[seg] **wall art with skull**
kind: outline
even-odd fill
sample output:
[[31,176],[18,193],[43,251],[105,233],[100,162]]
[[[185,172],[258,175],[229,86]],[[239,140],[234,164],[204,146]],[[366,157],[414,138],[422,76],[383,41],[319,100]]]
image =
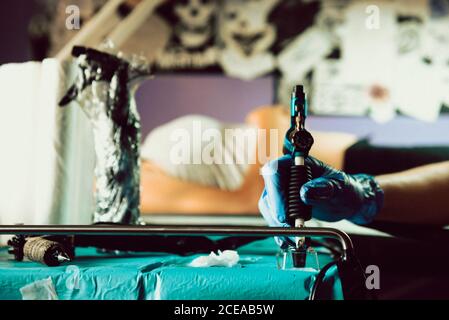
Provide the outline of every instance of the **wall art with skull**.
[[206,69],[216,66],[217,60],[217,50],[215,45],[217,0],[176,0],[174,1],[169,1],[158,10],[159,15],[163,18],[170,27],[171,31],[170,39],[167,45],[157,53],[156,60],[156,67],[161,70],[176,70],[181,69],[185,70]]
[[219,18],[219,34],[222,45],[222,49],[220,51],[219,60],[223,69],[228,75],[245,79],[251,79],[259,77],[274,70],[275,68],[275,57],[269,50],[276,40],[276,26],[269,21],[269,16],[274,7],[279,3],[279,0],[250,0],[246,1],[234,0],[224,1]]
[[274,72],[277,68],[276,55],[288,42],[314,23],[315,18],[320,6],[320,2],[316,0],[203,0],[171,0],[158,9],[158,13],[172,30],[170,41],[157,55],[156,65],[158,69],[172,71],[180,70],[185,71],[197,70],[204,71],[221,71],[232,77],[249,80]]

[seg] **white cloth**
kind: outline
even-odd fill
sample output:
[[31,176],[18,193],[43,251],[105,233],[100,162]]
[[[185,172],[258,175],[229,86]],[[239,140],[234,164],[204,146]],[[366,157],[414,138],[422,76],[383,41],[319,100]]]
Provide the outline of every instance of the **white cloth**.
[[66,85],[69,81],[67,74],[72,74],[70,64],[63,65],[55,59],[47,59],[42,62],[31,62],[19,64],[8,64],[0,66],[0,148],[1,152],[0,169],[0,224],[76,224],[90,223],[93,209],[93,179],[94,155],[91,128],[87,118],[76,104],[62,109],[57,103],[67,89]]
[[20,289],[21,294],[23,300],[59,300],[56,291],[54,284],[50,276],[49,278],[36,281],[25,286]]
[[223,251],[223,252],[219,250],[217,255],[215,252],[211,252],[208,256],[199,256],[189,263],[189,267],[232,267],[236,265],[240,261],[240,257],[237,251],[231,250],[227,250]]
[[[224,190],[235,190],[241,186],[249,166],[253,162],[256,151],[256,141],[251,140],[256,135],[256,129],[240,125],[225,124],[209,117],[197,115],[191,115],[178,118],[153,130],[147,137],[141,149],[141,157],[154,163],[161,168],[168,174],[186,181],[192,182],[207,186],[217,187]],[[202,160],[210,153],[216,154],[219,146],[223,154],[236,161],[215,161],[211,163]],[[173,153],[180,144],[185,147],[188,160],[184,164],[173,161]],[[226,138],[226,131],[230,132],[236,139],[232,140]],[[213,141],[217,142],[211,151],[210,147]],[[212,137],[214,132],[220,135]]]

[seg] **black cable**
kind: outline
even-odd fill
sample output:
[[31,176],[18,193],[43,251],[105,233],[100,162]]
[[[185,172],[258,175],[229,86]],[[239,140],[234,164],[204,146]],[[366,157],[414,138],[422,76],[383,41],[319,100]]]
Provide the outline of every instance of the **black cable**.
[[328,270],[333,266],[337,264],[340,259],[336,260],[335,260],[329,263],[322,268],[316,277],[315,281],[310,292],[310,294],[308,300],[315,300],[316,296],[317,293],[320,286],[323,282],[325,276]]

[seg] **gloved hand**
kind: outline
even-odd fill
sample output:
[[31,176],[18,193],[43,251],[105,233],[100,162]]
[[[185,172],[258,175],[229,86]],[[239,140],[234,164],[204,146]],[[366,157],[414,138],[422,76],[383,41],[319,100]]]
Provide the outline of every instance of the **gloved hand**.
[[[307,157],[306,164],[311,168],[312,180],[303,185],[298,195],[306,205],[312,205],[312,216],[319,220],[331,222],[346,219],[354,223],[362,225],[370,223],[383,206],[384,194],[373,176],[362,174],[351,175],[335,169],[312,157]],[[259,201],[259,208],[263,216],[270,226],[277,227],[288,227],[286,216],[287,210],[286,205],[290,166],[292,162],[292,155],[287,155],[268,163],[262,168],[262,173],[265,183],[265,188]]]

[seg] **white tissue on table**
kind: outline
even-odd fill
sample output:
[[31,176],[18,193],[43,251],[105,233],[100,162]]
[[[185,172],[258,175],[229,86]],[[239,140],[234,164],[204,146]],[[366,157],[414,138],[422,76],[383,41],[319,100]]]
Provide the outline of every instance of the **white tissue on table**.
[[22,295],[22,300],[59,300],[53,283],[51,277],[37,281],[29,284],[19,289]]
[[237,252],[233,250],[228,250],[222,251],[218,250],[218,255],[212,251],[209,256],[201,256],[193,260],[188,266],[195,267],[211,267],[216,266],[231,267],[235,266],[238,262],[240,258]]

